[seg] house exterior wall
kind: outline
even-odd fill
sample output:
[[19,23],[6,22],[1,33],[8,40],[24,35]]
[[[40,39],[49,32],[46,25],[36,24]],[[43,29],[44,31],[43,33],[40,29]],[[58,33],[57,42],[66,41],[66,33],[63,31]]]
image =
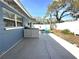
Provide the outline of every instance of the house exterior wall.
[[22,28],[18,29],[6,30],[3,28],[5,27],[3,19],[3,10],[2,9],[3,7],[6,8],[11,11],[17,14],[22,16],[23,17],[23,21],[27,20],[20,14],[14,10],[9,7],[5,5],[0,2],[0,55],[5,52],[17,42],[23,38],[23,29]]
[[12,30],[6,30],[0,31],[0,52],[3,53],[6,51],[18,41],[23,38],[23,29],[14,29]]

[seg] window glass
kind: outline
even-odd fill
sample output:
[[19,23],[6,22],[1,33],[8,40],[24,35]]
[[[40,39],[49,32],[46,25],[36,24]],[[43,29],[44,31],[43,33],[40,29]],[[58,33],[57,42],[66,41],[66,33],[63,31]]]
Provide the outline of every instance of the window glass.
[[22,17],[18,15],[17,16],[17,26],[22,26]]
[[15,19],[15,14],[12,12],[4,8],[3,7],[3,11],[4,17],[5,17],[13,19]]
[[17,20],[18,22],[22,22],[22,17],[18,15],[17,16]]
[[22,26],[23,24],[21,22],[17,22],[17,26]]
[[22,17],[12,12],[5,8],[3,8],[3,15],[5,27],[11,27],[18,26],[22,26]]
[[11,20],[4,19],[5,27],[14,27],[15,26],[15,22]]

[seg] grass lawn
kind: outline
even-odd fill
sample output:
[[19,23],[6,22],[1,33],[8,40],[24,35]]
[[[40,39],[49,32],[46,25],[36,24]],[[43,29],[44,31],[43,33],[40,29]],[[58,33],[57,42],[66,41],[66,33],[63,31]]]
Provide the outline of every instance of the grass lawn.
[[54,34],[55,34],[60,37],[73,44],[74,44],[78,45],[76,46],[79,47],[79,36],[76,36],[72,34],[65,34],[61,32],[63,31],[59,30],[53,29],[55,30],[52,30]]

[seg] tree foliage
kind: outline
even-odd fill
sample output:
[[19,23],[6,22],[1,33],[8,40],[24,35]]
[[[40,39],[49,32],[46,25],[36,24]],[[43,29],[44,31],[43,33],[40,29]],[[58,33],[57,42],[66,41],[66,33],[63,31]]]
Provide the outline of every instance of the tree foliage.
[[[62,18],[69,15],[74,16],[74,14],[78,13],[79,9],[79,0],[53,0],[51,4],[48,5],[48,8],[47,13],[45,17],[46,17],[51,14],[56,17],[57,21],[59,21],[60,22]],[[62,12],[59,11],[63,10],[62,11]]]

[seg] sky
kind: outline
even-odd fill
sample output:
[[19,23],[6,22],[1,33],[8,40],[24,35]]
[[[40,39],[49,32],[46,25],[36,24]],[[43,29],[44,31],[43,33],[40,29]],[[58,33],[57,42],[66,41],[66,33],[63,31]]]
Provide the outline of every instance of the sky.
[[34,17],[41,17],[45,16],[47,9],[49,3],[50,5],[51,0],[20,0],[21,2],[29,13]]
[[[44,17],[47,11],[47,9],[48,5],[53,1],[51,0],[20,0],[23,5],[28,12],[29,12],[31,16],[36,17]],[[61,19],[65,20],[69,20],[74,19],[70,16],[68,16]],[[48,18],[49,18],[49,17],[48,16]]]

